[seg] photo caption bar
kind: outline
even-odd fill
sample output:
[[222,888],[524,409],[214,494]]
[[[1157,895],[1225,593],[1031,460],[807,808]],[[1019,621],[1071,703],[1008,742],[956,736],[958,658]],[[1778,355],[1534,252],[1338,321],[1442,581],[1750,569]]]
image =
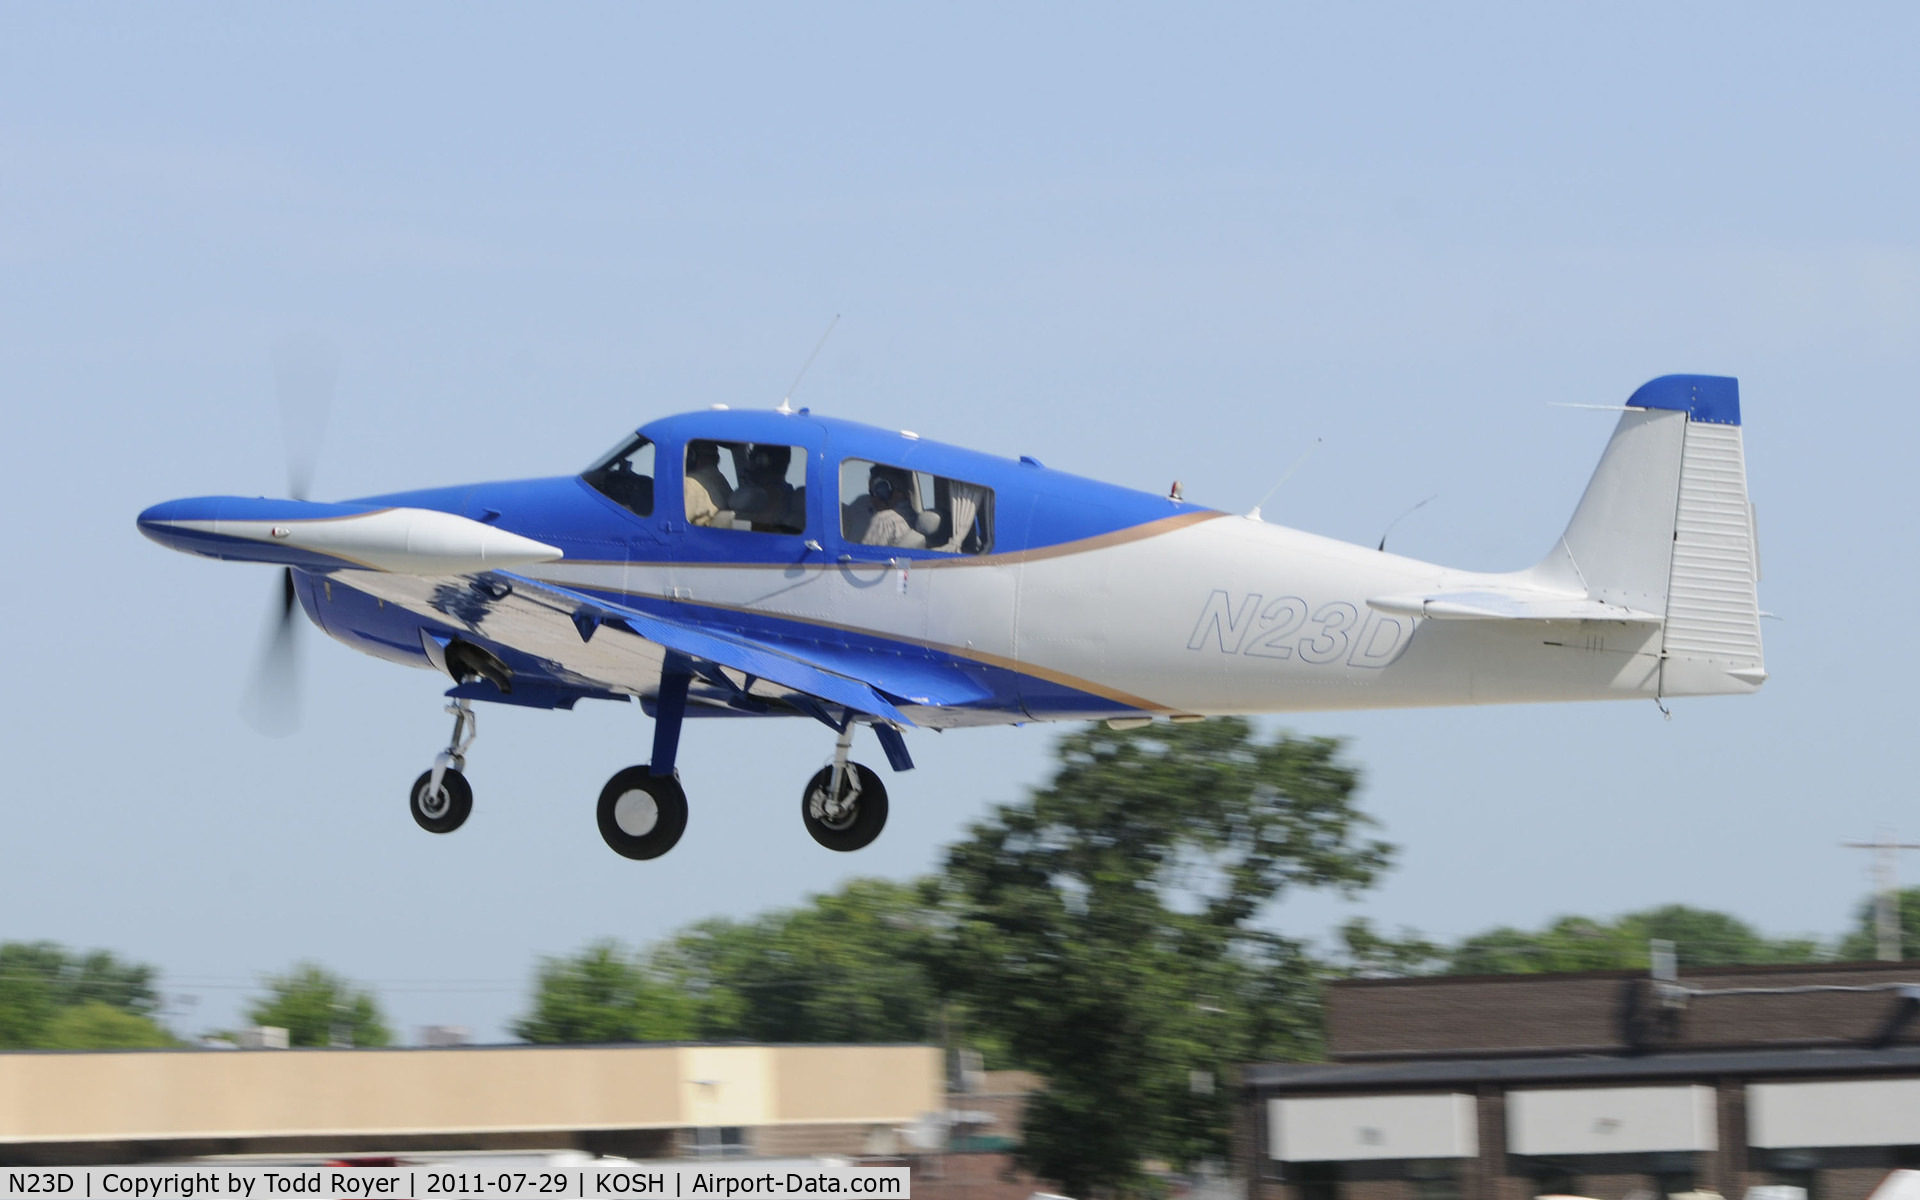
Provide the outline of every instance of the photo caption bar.
[[607,1198],[645,1198],[649,1200],[755,1200],[834,1197],[911,1200],[911,1168],[769,1165],[747,1162],[683,1166],[627,1162],[550,1170],[492,1170],[425,1165],[380,1167],[295,1166],[268,1168],[187,1165],[6,1170],[4,1197],[40,1200],[199,1200],[200,1196],[257,1200],[489,1200],[506,1197],[600,1200]]

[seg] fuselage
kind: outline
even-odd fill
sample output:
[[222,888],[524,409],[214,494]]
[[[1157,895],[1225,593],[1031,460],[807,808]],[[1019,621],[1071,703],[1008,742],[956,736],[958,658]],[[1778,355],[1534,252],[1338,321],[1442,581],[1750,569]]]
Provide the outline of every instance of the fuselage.
[[1758,553],[1746,483],[1737,380],[1679,375],[1655,378],[1632,394],[1563,537],[1534,567],[1502,575],[1453,570],[1161,497],[882,429],[790,411],[706,411],[647,424],[579,475],[403,492],[332,504],[217,496],[160,503],[139,516],[144,535],[186,553],[285,566],[285,630],[294,600],[331,636],[381,658],[443,673],[455,725],[446,747],[408,789],[413,821],[436,835],[460,829],[474,808],[467,768],[479,701],[568,709],[582,699],[637,700],[653,720],[650,758],[609,778],[594,807],[601,839],[626,859],[647,860],[668,852],[686,831],[690,807],[677,767],[685,719],[804,715],[835,731],[834,756],[802,788],[801,820],[815,843],[841,853],[869,845],[887,823],[888,790],[877,772],[850,757],[857,725],[867,725],[894,772],[913,769],[904,729],[1103,718],[1116,727],[1225,714],[1754,692],[1765,680],[1757,601]]
[[[1192,715],[1646,696],[1657,691],[1658,628],[1604,621],[1557,627],[1429,620],[1368,605],[1382,595],[1503,585],[1515,577],[1462,572],[1012,460],[809,413],[707,411],[659,420],[639,431],[651,444],[650,496],[571,476],[393,493],[353,503],[452,513],[558,549],[560,559],[514,568],[519,574],[632,609],[825,655],[859,678],[862,664],[882,665],[898,679],[937,668],[947,681],[939,704],[915,704],[911,687],[890,688],[916,722],[935,726],[1158,715]],[[375,572],[299,570],[299,593],[308,615],[331,635],[368,653],[417,666],[435,665],[422,648],[438,617]],[[733,447],[791,447],[793,490],[784,520],[718,526],[696,522],[687,446],[698,441]],[[911,473],[932,509],[940,496],[974,496],[968,545],[950,529],[944,547],[870,544],[849,527],[866,463]],[[559,694],[590,676],[597,694],[646,694],[654,679],[621,680],[510,644],[490,646],[523,679],[550,677]]]

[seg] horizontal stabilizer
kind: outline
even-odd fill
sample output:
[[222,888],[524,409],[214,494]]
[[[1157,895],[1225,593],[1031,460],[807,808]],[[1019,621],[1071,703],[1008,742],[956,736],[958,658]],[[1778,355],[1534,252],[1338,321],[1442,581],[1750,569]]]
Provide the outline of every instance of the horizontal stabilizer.
[[1485,620],[1551,622],[1611,621],[1661,625],[1663,616],[1582,596],[1518,589],[1481,590],[1368,598],[1368,606],[1386,614],[1445,620]]

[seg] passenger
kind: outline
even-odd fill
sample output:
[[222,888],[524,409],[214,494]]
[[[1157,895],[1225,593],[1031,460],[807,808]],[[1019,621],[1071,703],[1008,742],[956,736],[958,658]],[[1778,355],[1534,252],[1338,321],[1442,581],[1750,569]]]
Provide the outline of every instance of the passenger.
[[925,534],[916,528],[915,519],[908,497],[912,484],[911,477],[904,470],[875,465],[870,472],[868,495],[855,502],[856,513],[849,516],[849,525],[855,525],[862,516],[868,517],[856,540],[867,545],[925,550],[928,544]]
[[719,450],[716,443],[709,441],[694,441],[688,445],[684,487],[687,520],[694,525],[730,529],[732,520],[731,501],[732,491],[719,469]]

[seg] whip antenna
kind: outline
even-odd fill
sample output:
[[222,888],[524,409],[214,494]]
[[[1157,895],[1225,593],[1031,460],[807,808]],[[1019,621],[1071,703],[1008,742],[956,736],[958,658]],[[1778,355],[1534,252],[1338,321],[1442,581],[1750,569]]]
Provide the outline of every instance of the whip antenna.
[[790,385],[777,410],[779,412],[789,414],[794,411],[791,405],[791,394],[797,388],[820,351],[824,346],[841,316],[836,314]]
[[1403,512],[1391,521],[1383,532],[1376,550],[1383,553],[1388,535],[1397,524],[1438,497],[1438,492],[1420,501]]
[[1303,453],[1246,515],[1246,519],[1261,520],[1261,507],[1312,456],[1322,443],[1323,439],[1316,437],[1313,444]]

